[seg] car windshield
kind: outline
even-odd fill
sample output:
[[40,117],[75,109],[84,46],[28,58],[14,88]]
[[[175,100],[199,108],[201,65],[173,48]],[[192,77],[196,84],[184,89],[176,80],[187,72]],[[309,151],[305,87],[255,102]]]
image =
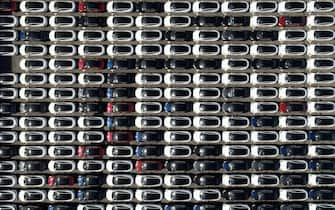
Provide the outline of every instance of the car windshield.
[[26,46],[26,51],[29,52],[34,53],[38,53],[43,51],[43,48],[42,47],[34,46]]
[[0,53],[8,53],[13,52],[13,47],[9,46],[5,46],[1,45],[3,46],[0,45]]
[[43,18],[41,17],[36,17],[32,16],[34,17],[26,17],[25,22],[25,23],[29,24],[30,23],[35,23],[40,24],[38,23],[43,23]]
[[95,2],[86,2],[86,5],[88,9],[99,9],[100,8],[100,4]]
[[6,24],[14,22],[14,19],[11,17],[4,16],[0,16],[0,24]]
[[92,39],[100,38],[101,37],[101,33],[97,32],[84,32],[84,36],[86,39],[89,38],[94,38]]
[[130,8],[131,5],[129,3],[123,2],[116,2],[113,4],[113,8],[115,11],[119,11],[124,10]]
[[57,17],[56,16],[55,21],[56,24],[65,23],[72,23],[73,21],[74,20],[70,17]]
[[34,60],[29,60],[27,61],[26,61],[25,65],[28,67],[36,67],[43,66],[43,62],[42,61]]
[[228,8],[232,10],[235,10],[244,9],[248,6],[244,3],[242,2],[231,2],[230,4],[229,2]]
[[56,52],[59,53],[72,53],[73,51],[72,47],[64,46],[56,46],[55,49]]
[[72,61],[62,60],[56,60],[54,63],[55,66],[59,67],[63,67],[72,66]]
[[55,38],[67,38],[72,37],[73,34],[71,32],[57,31],[55,34]]
[[271,9],[275,8],[275,3],[271,2],[258,2],[257,5],[257,9],[262,10]]
[[72,7],[72,3],[71,2],[67,2],[63,1],[65,2],[55,2],[54,7],[60,9],[71,9]]
[[30,1],[32,2],[28,1],[26,3],[26,8],[33,9],[39,9],[43,8],[44,4],[43,6],[43,3],[39,2]]

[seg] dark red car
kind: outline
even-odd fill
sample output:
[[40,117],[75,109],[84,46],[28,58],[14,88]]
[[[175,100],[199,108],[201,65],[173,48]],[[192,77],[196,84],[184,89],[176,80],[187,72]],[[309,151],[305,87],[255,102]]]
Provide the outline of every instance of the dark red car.
[[79,12],[104,12],[106,8],[105,3],[103,2],[88,2],[80,1],[78,6],[79,10]]
[[107,112],[111,113],[112,112],[134,112],[134,103],[108,103],[107,106]]
[[105,67],[106,63],[104,59],[88,59],[80,58],[78,61],[78,66],[80,70],[95,69],[105,69]]
[[104,151],[105,151],[103,147],[99,146],[79,146],[77,152],[78,152],[78,156],[82,158],[100,158],[104,156]]
[[123,131],[114,131],[112,132],[107,132],[107,141],[110,143],[124,143],[136,140],[133,132]]
[[306,24],[306,17],[304,16],[282,16],[278,18],[280,19],[279,20],[278,25],[284,27],[292,27],[305,26]]
[[136,169],[138,172],[147,171],[161,171],[163,168],[163,163],[161,161],[151,160],[137,160],[135,164]]
[[0,3],[0,12],[11,12],[16,10],[17,6],[16,2],[15,2],[12,0],[1,0]]
[[49,176],[48,179],[48,185],[52,187],[57,186],[66,186],[70,185],[70,186],[75,184],[75,178],[74,176],[62,175],[57,175],[55,176]]
[[286,113],[297,112],[306,112],[307,108],[307,104],[304,102],[281,102],[279,106],[280,110],[280,112]]

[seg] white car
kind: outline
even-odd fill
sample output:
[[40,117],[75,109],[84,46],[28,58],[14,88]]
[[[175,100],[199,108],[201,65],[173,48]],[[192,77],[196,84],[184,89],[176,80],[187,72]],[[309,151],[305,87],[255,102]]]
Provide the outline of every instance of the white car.
[[193,196],[194,200],[199,201],[217,201],[221,199],[221,194],[220,190],[216,189],[194,189],[193,192]]
[[268,99],[277,98],[278,96],[278,89],[276,88],[266,87],[262,88],[262,87],[260,88],[250,88],[250,97],[256,99]]
[[[280,88],[279,91],[279,98],[284,99],[290,99],[288,98],[302,99],[306,97],[307,95],[307,90],[304,88]],[[292,92],[298,92],[295,94],[291,95]]]
[[[67,189],[59,189],[55,190],[51,189],[50,191],[49,189],[47,196],[49,201],[54,202],[70,202],[74,200],[76,195],[75,194],[73,190]],[[66,200],[57,198],[59,197],[63,198],[64,197],[68,198]]]
[[[222,175],[222,185],[229,187],[236,186],[240,187],[243,186],[248,186],[250,183],[250,179],[248,175],[238,174],[225,174],[227,175]],[[231,181],[235,179],[240,180],[244,180],[244,183],[242,184],[238,183],[240,184],[235,184]]]
[[[172,202],[178,201],[179,202],[187,202],[191,200],[192,200],[192,191],[183,189],[166,189],[164,193],[164,197],[167,201]],[[184,198],[182,199],[175,200],[176,195],[181,195],[179,194],[184,194],[180,197]]]
[[[135,82],[140,85],[146,85],[148,84],[153,85],[157,85],[161,84],[162,80],[162,75],[158,73],[137,73],[135,77]],[[168,74],[165,74],[164,77],[164,81],[166,84],[165,80],[165,76]]]
[[[134,25],[134,18],[131,16],[109,16],[107,19],[107,23],[108,27],[112,27],[112,28],[116,27],[120,27],[124,28],[131,27]],[[117,20],[120,19],[122,18],[122,22]],[[128,21],[125,21],[126,20]]]
[[215,13],[220,11],[220,9],[221,5],[216,1],[207,0],[207,1],[202,0],[198,0],[198,1],[193,2],[192,9],[194,13]]
[[308,112],[311,113],[330,113],[335,111],[335,102],[325,101],[321,101],[317,102],[308,102]]
[[134,52],[134,47],[132,45],[128,44],[117,44],[115,45],[108,45],[107,50],[107,54],[110,56],[129,56],[133,54]]
[[[121,203],[117,204],[107,204],[106,206],[106,210],[113,210],[117,209],[128,210],[134,210],[134,209],[133,205],[129,204],[124,204]],[[142,204],[137,204],[137,206],[138,206]],[[141,209],[135,209],[138,210],[143,210]]]
[[1,167],[5,167],[6,168],[2,168],[1,170],[2,174],[4,172],[12,173],[17,170],[17,162],[13,161],[0,161],[0,165]]
[[138,27],[151,27],[149,28],[155,27],[161,27],[163,22],[162,17],[158,16],[148,16],[144,15],[142,16],[137,16],[135,19],[135,25]]
[[158,41],[162,39],[163,37],[162,32],[159,30],[139,30],[135,32],[135,40],[138,41]]
[[249,46],[246,44],[223,44],[221,48],[221,54],[227,56],[241,56],[248,55],[249,53]]
[[[251,184],[255,186],[277,186],[280,182],[280,181],[277,175],[269,174],[252,174],[251,177]],[[265,180],[272,180],[274,181],[270,184],[267,184],[265,185],[260,182],[262,179]]]
[[280,189],[279,192],[279,199],[283,201],[304,201],[308,199],[308,194],[306,190],[302,189]]
[[114,13],[125,13],[132,12],[134,9],[134,3],[132,1],[124,0],[120,0],[116,1],[114,0],[107,2],[107,12]]
[[77,50],[76,46],[72,45],[57,44],[53,44],[49,46],[49,54],[53,56],[73,56],[77,54]]
[[249,8],[249,2],[247,1],[234,0],[230,0],[230,1],[223,2],[221,6],[221,12],[226,13],[243,13],[248,12]]
[[[190,142],[192,138],[192,136],[190,132],[186,131],[165,131],[164,134],[164,140],[165,142],[174,143],[183,143]],[[180,138],[175,138],[178,137]]]
[[95,143],[99,143],[103,142],[105,137],[103,132],[97,131],[79,131],[77,135],[77,138],[78,142],[84,143],[86,144]]
[[193,33],[192,38],[193,36],[193,41],[197,42],[202,41],[218,41],[220,38],[220,32],[216,30],[194,30]]
[[[291,136],[295,136],[294,141],[301,142],[307,141],[308,137],[307,133],[305,131],[297,130],[294,130],[290,131],[280,131],[279,134],[279,141],[282,142],[291,142],[293,141],[289,138],[287,137]],[[297,138],[298,137],[300,138]]]
[[48,3],[43,0],[25,0],[21,2],[19,7],[21,12],[34,13],[40,13],[47,12],[48,8]]
[[25,15],[20,17],[20,25],[23,27],[35,27],[33,28],[42,27],[40,28],[47,26],[48,24],[48,20],[46,16],[38,15]]
[[[126,30],[112,30],[107,32],[107,40],[111,42],[118,41],[126,42],[134,40],[134,32]],[[93,40],[93,37],[92,38]]]
[[71,85],[75,83],[76,81],[76,75],[72,73],[50,73],[49,76],[49,83],[53,85],[61,85],[59,84],[66,85]]
[[[182,145],[174,145],[172,146],[165,146],[164,149],[164,155],[168,157],[178,158],[181,157],[188,157],[192,154],[192,150],[191,150],[190,146]],[[180,153],[177,152],[180,151]]]
[[279,107],[277,103],[275,102],[252,102],[250,106],[250,112],[255,113],[277,113],[279,109]]
[[102,85],[104,82],[105,76],[101,73],[82,73],[78,75],[78,80],[79,84],[86,85]]
[[163,53],[163,49],[162,45],[158,44],[137,44],[135,48],[135,54],[141,56],[152,56],[161,55]]
[[263,57],[268,56],[276,56],[278,53],[278,47],[277,45],[269,44],[261,44],[259,45],[251,45],[250,50],[250,55],[253,56],[259,56]]
[[167,27],[179,28],[184,27],[188,27],[192,24],[192,20],[191,17],[187,16],[165,16],[164,19],[164,26]]
[[269,16],[269,15],[267,16],[252,16],[250,19],[250,26],[256,28],[267,28],[274,27],[278,25],[278,17],[274,16]]
[[50,146],[48,149],[48,154],[50,157],[57,158],[73,158],[75,156],[76,152],[74,146]]
[[275,73],[264,73],[258,74],[260,73],[252,73],[250,76],[250,83],[256,85],[267,85],[276,84],[278,81],[278,75]]
[[176,180],[183,180],[183,184],[184,183],[186,184],[179,185],[178,183],[178,187],[186,187],[191,185],[192,184],[192,180],[190,176],[188,175],[177,174],[174,174],[170,175],[165,175],[164,178],[164,184],[168,186],[175,186],[174,184]]
[[221,80],[223,84],[227,85],[232,84],[236,85],[245,84],[249,83],[249,74],[245,73],[223,73],[222,76]]
[[43,73],[21,73],[20,76],[19,80],[21,84],[26,85],[42,85],[47,83],[48,79],[47,80],[47,75]]
[[[256,145],[251,147],[251,155],[255,157],[277,157],[279,154],[279,150],[277,146],[271,145]],[[263,151],[267,151],[271,154],[263,154]]]
[[192,124],[192,122],[190,118],[188,117],[170,116],[172,117],[168,116],[164,118],[164,126],[168,128],[187,128],[191,126]]
[[223,204],[222,206],[222,210],[230,210],[237,209],[246,210],[250,210],[250,209],[249,205],[245,204]]
[[49,33],[49,37],[50,41],[64,41],[71,42],[76,40],[77,36],[76,32],[72,30],[51,30]]
[[49,97],[53,99],[74,99],[76,95],[76,93],[75,89],[71,88],[50,88],[49,91]]
[[287,45],[280,45],[279,48],[279,56],[300,56],[305,55],[307,50],[306,45],[302,44],[289,44]]
[[143,210],[150,209],[159,210],[163,210],[163,209],[162,205],[158,204],[137,204],[135,208],[135,210]]
[[168,99],[187,99],[191,97],[192,96],[192,92],[191,92],[190,88],[165,88],[164,93],[164,97]]
[[162,119],[160,117],[150,116],[145,116],[141,117],[136,117],[135,122],[135,126],[138,128],[158,128],[162,126]]
[[221,107],[220,103],[216,102],[194,102],[193,105],[193,109],[195,113],[219,113],[221,111]]
[[77,167],[79,171],[88,173],[97,172],[101,172],[105,169],[105,165],[104,161],[98,160],[79,160],[77,164]]
[[280,160],[280,170],[283,171],[292,171],[299,172],[308,170],[308,162],[305,160]]
[[335,146],[333,145],[310,145],[308,149],[308,155],[312,157],[334,157],[335,155]]
[[16,185],[17,181],[17,180],[16,176],[8,175],[0,175],[0,179],[4,181],[5,182],[1,183],[1,187],[12,187]]
[[[248,117],[239,117],[233,116],[225,117],[227,116],[223,117],[222,118],[222,127],[227,128],[246,128],[250,125],[250,121]],[[237,125],[233,123],[236,121],[240,122]]]
[[136,88],[135,93],[136,98],[139,99],[158,99],[162,97],[163,93],[162,89],[158,88]]
[[335,39],[335,34],[334,30],[323,29],[323,30],[318,29],[316,30],[309,30],[307,33],[307,40],[311,42],[323,42],[330,41]]
[[[135,192],[135,197],[138,201],[143,202],[158,202],[162,200],[163,198],[163,194],[161,190],[153,189],[137,189]],[[151,196],[152,196],[156,199],[149,199],[147,198]]]
[[174,1],[176,0],[173,0],[165,2],[164,7],[164,11],[167,13],[186,13],[191,12],[192,6],[191,2],[182,0]]
[[[0,119],[1,125],[0,123],[0,128],[13,128],[17,127],[18,123],[17,124],[17,119],[13,117],[1,117]],[[3,122],[4,121],[6,122],[5,126]]]
[[307,64],[307,69],[310,70],[327,71],[333,69],[335,66],[335,60],[332,58],[310,58],[312,59],[308,59]]
[[[162,109],[162,104],[159,102],[136,102],[135,107],[135,111],[138,113],[159,113],[161,112],[163,108]],[[148,109],[147,108],[147,107],[151,107],[152,110]]]
[[46,46],[41,44],[22,44],[24,45],[20,45],[19,51],[20,55],[29,57],[32,56],[43,56],[47,54],[48,50]]
[[25,190],[20,190],[18,194],[18,199],[22,202],[33,202],[31,203],[43,202],[46,198],[46,191],[44,190],[40,190],[29,189]]
[[21,146],[19,150],[19,153],[20,157],[29,159],[30,158],[42,158],[46,156],[47,154],[47,150],[45,146]]
[[[193,97],[197,99],[217,99],[221,96],[221,92],[219,88],[194,88],[193,91]],[[191,95],[190,93],[190,95],[189,98]]]
[[[312,186],[326,186],[328,187],[335,186],[335,175],[331,174],[309,174],[308,177],[308,184]],[[324,181],[326,181],[326,183],[322,183]],[[321,181],[321,184],[320,182]]]
[[[124,173],[129,172],[133,170],[133,163],[131,161],[127,160],[108,160],[106,163],[106,170],[109,172],[113,172],[113,173],[117,172]],[[117,167],[120,165],[123,167],[121,168]]]
[[76,8],[76,6],[75,2],[66,0],[54,0],[49,2],[49,8],[50,12],[61,13],[74,12]]
[[219,84],[221,79],[221,78],[220,74],[216,73],[197,73],[193,74],[193,83],[197,85],[208,85]]
[[335,45],[333,44],[309,44],[307,48],[307,54],[310,55],[320,55],[324,56],[333,55],[335,54]]
[[307,78],[305,73],[280,73],[279,76],[278,83],[281,84],[291,84],[289,83],[296,84],[304,84],[306,82],[306,78]]
[[193,126],[197,128],[216,128],[220,127],[221,122],[220,117],[214,116],[195,116],[197,117],[193,117]]
[[321,203],[311,203],[307,204],[309,205],[309,210],[317,210],[321,209],[326,210],[330,210],[335,208],[335,204]]
[[[47,134],[45,132],[33,131],[23,131],[19,133],[19,141],[26,144],[32,144],[30,143],[36,144],[43,143],[47,141]],[[34,139],[33,141],[29,139]]]
[[0,56],[13,56],[17,54],[18,53],[17,46],[12,44],[1,44],[0,47]]
[[[330,27],[334,25],[335,23],[335,17],[331,15],[311,15],[307,17],[307,21],[306,25],[310,27]],[[323,21],[320,21],[321,20]]]
[[[43,187],[46,183],[46,176],[42,175],[20,175],[18,178],[18,184],[22,187],[34,187],[38,188],[39,187]],[[36,185],[36,183],[37,183],[39,184]],[[33,182],[34,184],[32,184]]]
[[[106,153],[107,156],[110,157],[130,157],[134,154],[133,149],[131,146],[107,146]],[[124,152],[120,154],[119,152]]]
[[[0,15],[0,19],[2,20],[0,23],[0,27],[6,27],[10,28],[14,27],[18,25],[18,20],[16,16],[12,15]],[[6,31],[10,31],[14,32],[14,31],[10,30],[4,30]],[[17,32],[16,30],[15,33],[17,33]],[[12,37],[11,39],[13,39]]]
[[[303,127],[307,126],[307,121],[306,117],[300,116],[280,116],[279,119],[279,127],[284,128],[294,128],[292,127],[299,128],[305,128]],[[293,121],[296,123],[291,124],[289,123]]]
[[54,128],[63,129],[72,128],[76,126],[76,120],[72,117],[50,117],[48,121],[48,124],[50,128]]
[[251,133],[250,138],[252,142],[260,142],[265,143],[272,142],[277,142],[279,138],[278,132],[274,131],[251,131]]
[[[329,128],[334,126],[335,124],[335,117],[333,116],[309,116],[308,119],[308,126],[311,128]],[[321,122],[321,121],[325,121],[326,122]]]
[[[0,41],[14,41],[18,39],[18,34],[16,30],[0,30]],[[0,25],[1,27],[1,22]],[[1,15],[0,17],[1,19]]]
[[[243,59],[231,58],[229,59],[222,59],[222,61],[221,68],[225,71],[242,71],[248,69],[250,65],[250,63],[248,59]],[[236,62],[240,65],[235,65],[236,63]]]
[[[2,135],[8,138],[4,139],[2,139],[1,142],[4,143],[13,143],[17,141],[18,140],[18,136],[16,132],[8,131],[2,131]],[[22,142],[21,138],[20,141],[21,142]],[[21,131],[20,135],[22,133]]]
[[18,93],[17,89],[13,88],[0,88],[0,99],[13,99],[17,98],[18,94]]
[[[98,204],[80,204],[77,206],[77,210],[105,210],[105,209],[104,205],[100,204],[102,205]],[[106,210],[110,210],[108,209],[106,208]]]
[[[105,39],[105,32],[98,30],[80,30],[78,33],[78,40],[83,42],[90,41],[98,42],[106,40]],[[108,31],[107,36],[108,38],[108,34],[113,31]],[[109,41],[111,41],[110,39]]]
[[222,141],[225,142],[229,143],[232,142],[238,143],[249,142],[250,138],[250,136],[249,132],[245,131],[223,131],[222,134]]
[[78,120],[78,127],[88,129],[97,128],[101,128],[103,127],[105,122],[103,117],[100,117],[90,116],[88,117],[79,117]]
[[[222,146],[222,155],[228,157],[246,157],[250,155],[250,148],[248,146],[242,145],[224,145],[226,146]],[[235,154],[233,153],[237,150],[239,154]]]
[[[108,201],[115,202],[119,201],[127,202],[132,201],[134,196],[133,194],[133,190],[121,189],[108,189],[106,192],[106,198]],[[120,196],[121,198],[121,199],[119,198]]]
[[278,3],[278,12],[283,13],[295,13],[304,12],[306,9],[306,2],[303,0],[296,0],[292,1],[286,0],[287,1],[282,1]]
[[54,71],[71,70],[75,69],[76,65],[76,63],[75,59],[59,58],[53,58],[49,60],[49,68]]
[[212,131],[195,131],[193,134],[193,142],[194,140],[197,144],[201,143],[199,144],[217,143],[221,141],[221,136],[220,132]]
[[192,48],[193,55],[198,56],[215,56],[220,54],[221,53],[221,49],[219,45],[213,44],[194,44]]
[[250,12],[253,13],[272,13],[276,12],[278,4],[277,5],[277,1],[269,0],[263,0],[261,1],[254,1],[250,3]]
[[169,56],[183,56],[190,55],[192,51],[192,49],[190,45],[186,44],[168,44],[164,46],[164,55]]
[[312,88],[312,87],[308,89],[308,98],[315,99],[319,98],[322,99],[333,98],[335,95],[335,88],[329,87],[318,87]]
[[78,54],[82,56],[101,56],[105,54],[105,47],[102,45],[94,44],[82,44],[84,45],[79,45],[78,50]]
[[[278,33],[278,41],[290,41],[294,42],[303,41],[307,38],[307,34],[305,30],[299,29],[289,29],[287,30],[280,30]],[[314,38],[314,33],[312,33],[312,34]],[[310,33],[310,32],[311,31],[307,32]]]
[[[134,181],[134,179],[132,175],[122,174],[108,174],[106,178],[106,184],[112,187],[125,187],[133,185]],[[121,184],[115,183],[115,179],[123,183]]]
[[[190,84],[192,80],[192,78],[190,74],[186,73],[165,73],[164,76],[164,83],[168,85],[178,84],[179,85],[183,85]],[[152,74],[151,72],[150,74]]]
[[49,25],[52,27],[66,28],[69,27],[75,27],[76,23],[76,18],[73,16],[51,16],[49,19]]
[[[307,11],[310,12],[317,12],[321,13],[326,12],[332,12],[335,8],[335,2],[332,0],[312,0],[308,2],[307,7]],[[325,6],[322,6],[320,5],[324,5]],[[312,210],[314,210],[313,208]]]
[[32,71],[45,70],[47,68],[48,64],[46,60],[41,58],[24,58],[20,60],[19,65],[20,69],[24,70],[25,71]]
[[23,99],[43,99],[47,97],[47,90],[43,88],[21,88],[19,92],[19,97]]

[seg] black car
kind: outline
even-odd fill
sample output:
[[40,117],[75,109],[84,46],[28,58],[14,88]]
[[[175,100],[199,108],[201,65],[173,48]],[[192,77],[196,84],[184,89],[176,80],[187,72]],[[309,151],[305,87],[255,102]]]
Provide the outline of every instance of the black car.
[[158,13],[163,12],[164,8],[163,7],[163,3],[159,2],[155,2],[145,1],[143,2],[139,2],[137,5],[137,7],[139,12],[148,13]]
[[109,128],[122,127],[130,127],[134,126],[134,119],[130,118],[131,117],[119,116],[121,117],[117,117],[109,118],[107,120],[107,125]]
[[79,112],[89,113],[92,112],[100,113],[103,112],[104,107],[102,103],[88,102],[87,103],[81,102],[83,103],[79,103],[78,108],[79,106]]
[[281,60],[280,64],[281,68],[286,69],[296,68],[297,69],[302,69],[306,68],[307,63],[306,60],[307,59],[283,59],[285,60]]
[[258,177],[258,184],[263,185],[274,185],[278,184],[278,180],[276,179],[279,178],[275,175],[262,175]]
[[17,108],[16,104],[12,103],[0,103],[0,113],[3,114],[8,114],[15,113],[17,112]]
[[37,171],[42,171],[47,170],[48,167],[47,166],[46,162],[42,161],[20,161],[19,164],[19,170],[22,171],[26,172]]
[[165,60],[163,59],[141,59],[143,60],[139,60],[136,65],[137,65],[137,68],[142,69],[163,69],[165,65],[164,66]]
[[191,112],[193,108],[192,105],[192,103],[184,102],[167,102],[164,107],[166,112]]
[[198,160],[200,161],[195,161],[193,165],[194,170],[199,171],[205,171],[209,170],[210,171],[215,170],[213,171],[218,170],[221,168],[221,163],[219,161],[215,160],[200,160],[202,161]]
[[[163,132],[159,131],[144,131],[140,132],[137,132],[136,135],[136,140],[142,142],[149,142],[162,141],[163,139]],[[177,134],[176,138],[182,138],[182,136],[178,136]]]
[[197,26],[202,27],[211,27],[220,26],[222,24],[223,18],[219,16],[200,16],[196,17],[194,21]]
[[311,189],[309,193],[309,197],[313,200],[331,200],[335,199],[335,192],[333,190],[329,189]]
[[195,176],[193,180],[195,184],[200,185],[198,186],[202,186],[215,185],[216,186],[221,184],[221,179],[223,179],[219,176],[215,175],[199,175]]
[[280,210],[307,210],[309,209],[307,205],[305,204],[298,204],[294,203],[292,204],[283,204],[280,206]]
[[192,39],[192,31],[167,31],[165,34],[165,39],[169,41],[192,41],[193,37]]
[[89,201],[100,200],[104,198],[105,196],[104,192],[99,189],[100,190],[92,189],[88,189],[86,190],[80,190],[77,192],[77,196],[80,201]]
[[97,175],[79,175],[77,179],[79,187],[80,186],[99,186],[103,184],[104,184],[105,180],[104,182],[104,177]]
[[285,156],[303,156],[307,154],[308,150],[308,149],[307,145],[285,145],[280,147],[281,154]]
[[251,191],[251,195],[254,200],[277,200],[279,196],[279,193],[277,189],[263,189],[261,190],[255,190]]
[[194,153],[198,156],[204,157],[207,156],[217,156],[221,155],[221,149],[216,146],[212,145],[206,145],[202,146],[196,146],[194,149]]
[[279,67],[279,60],[277,59],[257,59],[253,60],[252,64],[253,68],[258,70],[259,69],[275,69]]
[[222,39],[225,41],[243,41],[250,40],[251,32],[249,31],[232,31],[226,30],[228,31],[223,31],[222,34]]
[[194,62],[194,67],[199,70],[204,70],[217,69],[221,68],[221,60],[217,59],[199,59]]
[[126,84],[133,83],[134,81],[134,75],[132,74],[127,74],[115,73],[113,74],[109,74],[107,79],[109,83],[114,84]]
[[79,88],[78,91],[78,98],[99,98],[104,96],[105,90],[102,88]]
[[284,185],[290,186],[299,185],[306,185],[308,181],[308,177],[304,174],[296,174],[292,175],[290,174],[288,175],[281,175],[280,178],[280,182]]
[[223,97],[226,98],[248,98],[250,95],[250,88],[236,87],[231,87],[229,88],[224,88],[223,91]]
[[135,92],[134,88],[112,88],[114,89],[109,88],[108,90],[107,88],[107,97],[110,98],[122,98],[122,97],[126,98],[130,98],[135,97]]
[[279,161],[277,160],[254,160],[252,163],[252,168],[256,171],[265,171],[272,170],[274,171],[279,169],[280,165],[279,166]]
[[154,156],[161,156],[163,154],[163,150],[162,147],[156,146],[138,146],[136,149],[136,154],[141,157]]
[[278,32],[276,31],[255,31],[253,32],[252,32],[251,36],[252,40],[259,41],[273,41],[278,40]]
[[248,200],[250,196],[250,192],[247,190],[237,189],[239,190],[235,189],[237,190],[224,190],[222,193],[222,198],[223,196],[224,200],[235,201],[244,200]]
[[275,127],[279,125],[279,121],[278,117],[264,116],[261,116],[257,117],[253,117],[251,120],[253,126],[256,127]]
[[165,62],[165,68],[170,69],[191,69],[193,68],[194,60],[190,59],[170,59]]
[[107,26],[106,21],[106,17],[102,17],[86,16],[80,16],[77,21],[79,26],[84,27],[103,27]]
[[256,204],[252,205],[252,210],[279,210],[279,206],[276,204]]
[[126,69],[135,69],[136,67],[136,59],[123,59],[121,60],[109,60],[109,69],[115,69],[119,70]]
[[171,172],[180,171],[187,171],[192,169],[192,163],[191,165],[190,161],[182,160],[170,160],[166,162],[165,166],[167,170]]
[[170,205],[165,205],[164,209],[175,210],[193,210],[193,209],[191,205],[183,204],[168,204]]
[[237,113],[235,112],[241,113],[245,113],[250,112],[250,103],[230,102],[228,102],[223,104],[222,109],[224,112],[231,113]]
[[49,31],[21,31],[20,34],[20,40],[23,41],[48,41],[49,39]]
[[233,27],[238,27],[249,26],[250,22],[250,17],[246,16],[225,16],[222,23],[224,26]]

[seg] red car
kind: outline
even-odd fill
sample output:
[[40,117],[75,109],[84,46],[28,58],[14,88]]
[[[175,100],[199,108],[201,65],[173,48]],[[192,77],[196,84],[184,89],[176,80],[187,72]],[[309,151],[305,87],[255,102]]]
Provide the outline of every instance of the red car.
[[58,175],[54,176],[49,176],[48,179],[48,185],[52,187],[57,186],[61,186],[74,185],[75,183],[75,178],[74,176],[62,175]]
[[306,112],[307,108],[307,104],[304,102],[281,102],[279,106],[280,110],[280,112],[286,113],[297,112]]
[[12,0],[1,0],[0,3],[0,12],[11,12],[16,10],[17,6],[16,2],[15,2]]
[[279,26],[286,27],[292,27],[305,26],[306,24],[306,17],[304,16],[282,16],[280,17],[279,18]]
[[80,58],[78,62],[78,66],[80,70],[95,69],[105,69],[105,65],[106,63],[104,59],[88,59]]
[[161,171],[163,168],[163,163],[161,161],[151,160],[137,160],[135,164],[136,169],[138,172],[147,171]]
[[104,151],[105,151],[103,147],[99,146],[79,146],[77,151],[80,158],[100,158],[104,156]]
[[107,132],[107,141],[110,143],[124,143],[136,140],[133,132],[123,131],[114,131],[112,132]]
[[105,3],[103,2],[88,2],[80,1],[79,4],[78,9],[79,7],[79,12],[104,12],[106,8]]
[[134,112],[134,107],[135,107],[134,103],[108,103],[107,106],[107,112],[111,113],[112,112]]

